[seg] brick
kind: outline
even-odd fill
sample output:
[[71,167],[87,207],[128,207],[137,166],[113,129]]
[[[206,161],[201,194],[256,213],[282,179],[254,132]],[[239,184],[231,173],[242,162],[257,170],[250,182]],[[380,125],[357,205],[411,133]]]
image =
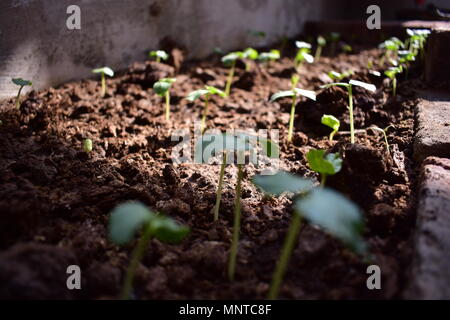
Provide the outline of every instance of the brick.
[[421,99],[416,108],[416,134],[414,142],[414,159],[419,162],[429,156],[433,156],[450,158],[450,95],[442,93],[432,92],[425,92],[421,94]]
[[450,52],[450,30],[434,30],[429,37],[427,41],[427,50],[425,68],[425,73],[426,81],[430,83],[439,83],[445,81],[450,81],[450,60],[448,56]]
[[439,158],[435,157],[430,157],[423,161],[421,172],[421,182],[417,215],[417,227],[415,237],[415,249],[411,272],[409,286],[405,293],[405,298],[410,299],[450,299],[450,159]]

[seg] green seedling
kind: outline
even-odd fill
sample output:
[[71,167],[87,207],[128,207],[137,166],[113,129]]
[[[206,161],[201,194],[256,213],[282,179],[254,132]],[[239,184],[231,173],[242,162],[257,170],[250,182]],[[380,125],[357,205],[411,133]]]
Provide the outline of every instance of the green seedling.
[[89,153],[92,152],[93,146],[92,140],[88,138],[83,140],[83,149],[85,153]]
[[306,61],[308,63],[313,63],[314,61],[314,57],[310,54],[311,50],[311,44],[301,41],[296,41],[295,43],[298,50],[295,59],[295,66],[298,70],[298,67]]
[[281,55],[280,56],[280,51],[276,49],[273,49],[269,52],[263,52],[259,54],[258,61],[264,62],[268,66],[271,61],[275,61],[279,59],[280,59]]
[[287,138],[288,142],[291,142],[293,133],[295,110],[297,102],[297,98],[303,96],[315,101],[316,99],[316,95],[314,91],[305,90],[297,88],[297,85],[299,81],[299,77],[295,74],[291,79],[292,89],[287,91],[281,91],[274,94],[270,97],[270,102],[274,102],[278,99],[286,97],[292,97],[292,101],[290,117],[289,123],[288,136]]
[[340,126],[340,122],[338,119],[331,115],[323,115],[321,119],[321,123],[329,127],[333,130],[330,134],[329,137],[329,141],[333,141],[333,138],[335,134],[339,131]]
[[250,66],[247,60],[256,60],[259,54],[256,50],[248,47],[245,51],[240,51],[232,52],[222,57],[221,61],[225,66],[230,67],[229,75],[228,76],[225,90],[226,96],[229,96],[231,91],[231,86],[234,76],[236,64],[237,60],[242,60],[245,64],[245,70],[249,72]]
[[31,86],[32,84],[32,82],[21,78],[13,78],[12,81],[15,84],[19,86],[19,90],[17,95],[16,98],[15,105],[16,109],[19,109],[20,107],[20,95],[22,90],[24,86]]
[[422,59],[424,55],[424,49],[427,38],[431,31],[427,29],[407,29],[406,31],[409,37],[407,40],[407,44],[409,48],[409,51],[413,53],[413,54],[418,56],[419,52]]
[[105,75],[112,77],[114,76],[114,72],[111,68],[107,67],[102,67],[104,68],[100,68],[92,70],[92,72],[96,74],[100,73],[101,75],[101,96],[104,97],[106,93],[106,80]]
[[326,179],[328,175],[333,175],[337,173],[341,170],[342,166],[342,159],[338,153],[330,153],[325,155],[325,150],[320,150],[312,149],[307,153],[306,157],[310,168],[321,175],[321,187],[325,186]]
[[326,39],[323,37],[319,35],[317,38],[317,46],[314,59],[316,60],[316,61],[320,59],[322,52],[322,51],[326,44]]
[[352,75],[353,75],[354,72],[350,70],[342,73],[337,72],[333,70],[328,73],[329,78],[334,81],[340,81],[345,78],[347,78]]
[[120,294],[121,299],[130,299],[132,288],[134,275],[137,268],[145,253],[151,238],[155,238],[162,242],[174,244],[181,242],[189,232],[189,228],[185,226],[180,225],[171,218],[153,212],[140,202],[129,202],[120,205],[113,209],[110,215],[109,222],[109,237],[112,242],[120,246],[130,243],[138,231],[141,231],[141,236],[133,252],[130,264],[127,270],[123,286]]
[[386,40],[378,46],[380,49],[384,49],[386,51],[385,52],[381,61],[381,64],[383,64],[386,58],[387,59],[396,59],[398,58],[398,54],[397,52],[404,47],[404,43],[399,39],[395,37],[393,37]]
[[196,162],[206,163],[214,153],[222,153],[222,162],[216,196],[216,202],[214,208],[214,221],[218,220],[222,193],[223,180],[225,168],[230,155],[235,153],[237,156],[237,161],[238,175],[236,185],[236,192],[234,210],[233,234],[228,265],[228,278],[233,281],[236,267],[236,260],[240,229],[241,211],[241,194],[242,188],[243,170],[245,159],[245,152],[250,151],[252,154],[257,146],[261,146],[265,154],[270,157],[278,157],[279,153],[278,146],[268,139],[263,139],[259,137],[253,136],[243,133],[239,133],[231,134],[227,133],[225,134],[206,134],[202,136],[195,146],[195,156]]
[[164,78],[154,83],[153,88],[153,89],[159,96],[164,97],[165,97],[165,102],[166,106],[165,117],[166,121],[170,121],[170,89],[172,85],[176,80],[175,78]]
[[339,82],[325,85],[321,86],[321,88],[326,88],[334,86],[341,86],[347,88],[348,92],[349,100],[349,105],[348,105],[350,121],[350,126],[351,144],[355,143],[355,131],[354,127],[353,104],[353,100],[352,87],[353,85],[361,87],[369,91],[374,92],[376,91],[376,87],[372,84],[370,84],[363,82],[355,80],[351,80],[347,83],[343,83]]
[[403,70],[402,66],[397,66],[399,67],[392,67],[385,71],[384,74],[391,80],[392,86],[393,95],[394,97],[396,96],[397,82],[397,75],[401,73]]
[[339,41],[341,37],[340,33],[335,32],[331,32],[329,36],[329,40],[331,44],[331,55],[334,56],[336,55],[337,48],[337,44]]
[[149,56],[150,58],[154,58],[156,62],[160,63],[161,61],[162,60],[167,61],[169,58],[169,54],[166,52],[162,50],[154,50],[156,51],[151,51],[149,52]]
[[384,140],[386,147],[386,149],[389,156],[390,154],[390,148],[387,136],[387,132],[389,129],[390,128],[395,128],[395,126],[394,125],[390,125],[383,129],[380,128],[374,125],[375,126],[373,126],[369,128],[375,131],[380,132],[383,134]]
[[347,53],[351,53],[353,50],[352,46],[349,45],[349,44],[344,43],[341,47],[343,52]]
[[365,255],[367,251],[367,247],[361,235],[364,228],[364,222],[360,209],[352,202],[337,192],[326,188],[312,188],[310,180],[297,177],[288,173],[278,173],[272,176],[257,176],[253,177],[253,182],[261,189],[268,194],[280,195],[286,192],[295,194],[293,204],[294,210],[288,230],[283,244],[281,252],[274,271],[268,295],[268,299],[277,299],[279,292],[290,258],[295,247],[303,218],[311,223],[320,227],[333,236],[340,240],[357,254]]
[[192,92],[187,96],[187,100],[188,100],[192,102],[204,96],[204,99],[205,103],[202,115],[201,122],[201,133],[203,133],[205,128],[206,128],[206,118],[208,110],[209,104],[209,99],[211,95],[217,95],[223,97],[227,97],[226,93],[214,87],[210,86],[206,86],[202,89],[200,89]]

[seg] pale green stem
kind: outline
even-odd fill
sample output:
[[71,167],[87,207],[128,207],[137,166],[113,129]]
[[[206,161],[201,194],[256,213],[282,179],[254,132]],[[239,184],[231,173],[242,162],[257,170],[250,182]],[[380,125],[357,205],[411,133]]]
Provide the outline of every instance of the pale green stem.
[[205,104],[202,116],[201,123],[201,133],[203,134],[204,131],[206,127],[206,118],[208,110],[209,102],[209,94],[206,94],[205,97]]
[[160,63],[161,59],[160,57],[156,57],[156,62],[159,63]]
[[101,96],[104,97],[106,93],[106,83],[105,74],[103,73],[101,73]]
[[393,94],[394,98],[396,96],[396,92],[397,82],[396,76],[395,75],[393,79],[392,80]]
[[322,50],[322,46],[319,45],[316,50],[315,57],[315,59],[316,61],[320,59]]
[[229,96],[231,91],[231,86],[234,76],[236,60],[235,59],[232,63],[229,74],[226,85],[225,92],[227,96]]
[[325,174],[321,174],[321,185],[320,183],[321,188],[324,188],[326,181],[327,175]]
[[295,94],[293,97],[293,103],[292,103],[290,116],[288,134],[288,142],[291,142],[292,139],[294,122],[295,112],[297,97]]
[[301,220],[300,214],[294,213],[286,236],[280,256],[277,262],[275,270],[273,274],[271,283],[268,295],[268,299],[273,300],[277,299],[282,281],[287,268],[288,263],[297,239],[300,228]]
[[226,151],[223,155],[223,161],[221,167],[219,181],[216,194],[216,203],[214,209],[214,221],[217,221],[219,216],[219,212],[222,195],[223,181],[225,168],[227,163],[227,154]]
[[386,148],[389,155],[390,155],[390,149],[387,137],[386,131],[383,130],[385,143],[386,143]]
[[335,134],[336,134],[338,130],[334,130],[330,133],[329,138],[330,143],[332,140],[333,142],[333,138]]
[[170,93],[168,89],[165,94],[166,108],[166,112],[165,117],[168,122],[170,119]]
[[233,230],[232,241],[230,249],[230,253],[228,267],[228,277],[230,281],[233,281],[234,279],[236,264],[237,253],[239,237],[240,228],[241,210],[241,183],[243,176],[243,164],[238,164],[238,175],[237,180],[235,200],[234,213],[234,219]]
[[22,85],[19,89],[16,99],[15,105],[17,110],[18,109],[20,108],[20,95],[23,88],[23,87]]
[[123,287],[120,295],[120,299],[125,300],[130,298],[133,282],[135,272],[139,264],[142,259],[147,248],[151,237],[151,229],[149,224],[144,227],[143,232],[139,241],[135,249],[133,250],[132,257],[130,264],[127,270],[125,279]]
[[355,142],[355,137],[354,122],[353,109],[353,105],[352,86],[350,85],[348,86],[349,104],[349,109],[350,125],[351,143],[354,144]]

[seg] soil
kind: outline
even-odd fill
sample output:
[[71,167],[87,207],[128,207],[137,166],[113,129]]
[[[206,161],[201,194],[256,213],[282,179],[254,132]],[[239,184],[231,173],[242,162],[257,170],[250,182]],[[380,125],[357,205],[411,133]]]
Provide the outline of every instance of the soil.
[[[242,201],[242,225],[235,282],[227,281],[226,268],[232,230],[232,220],[237,170],[235,166],[227,166],[219,221],[214,222],[212,213],[220,165],[172,164],[171,151],[178,141],[171,141],[170,136],[177,128],[193,131],[193,123],[200,118],[203,104],[184,100],[188,93],[206,84],[224,88],[228,71],[215,56],[202,61],[184,61],[179,49],[171,66],[154,62],[136,63],[128,70],[107,81],[107,95],[100,98],[100,82],[96,79],[68,83],[56,88],[30,93],[24,98],[19,111],[15,109],[13,100],[0,102],[0,291],[0,298],[25,298],[100,299],[117,297],[133,246],[120,248],[109,242],[107,236],[108,214],[114,206],[128,200],[139,200],[191,227],[190,235],[180,245],[169,245],[152,240],[136,275],[134,293],[136,299],[265,299],[292,212],[290,200],[285,197],[266,199],[249,180],[259,169],[251,165],[245,167]],[[300,88],[318,91],[317,102],[300,100],[297,106],[293,144],[286,143],[290,103],[288,98],[271,104],[268,100],[272,93],[290,88],[290,77],[295,72],[291,58],[284,58],[267,66],[254,64],[248,73],[239,64],[231,95],[228,99],[211,97],[207,128],[279,129],[281,144],[280,167],[284,170],[317,180],[317,175],[308,168],[304,155],[313,147],[341,153],[344,159],[342,171],[327,180],[328,187],[336,188],[361,206],[366,223],[365,238],[377,264],[382,270],[383,290],[367,290],[366,263],[340,243],[316,227],[305,223],[302,227],[280,294],[282,299],[388,299],[401,297],[410,263],[415,213],[415,175],[412,160],[412,141],[414,121],[415,90],[422,86],[418,76],[420,68],[410,71],[408,79],[401,79],[396,100],[391,97],[389,84],[381,78],[370,75],[366,67],[369,60],[377,61],[381,54],[377,49],[357,48],[355,53],[321,58],[319,62],[300,67]],[[349,134],[338,134],[333,142],[328,142],[329,129],[320,124],[322,114],[334,114],[341,122],[341,130],[348,130],[347,92],[340,88],[320,89],[330,71],[355,70],[354,79],[370,82],[378,86],[375,94],[355,87],[355,127],[361,129],[376,125],[382,129],[392,123],[396,127],[388,130],[391,153],[387,153],[382,135],[370,129],[358,134],[354,145],[349,144]],[[164,120],[164,101],[150,90],[155,81],[167,76],[176,77],[172,92],[171,122]],[[66,290],[66,267],[77,263],[82,269],[82,290]],[[92,139],[94,147],[90,154],[83,153],[82,142],[85,137]]]

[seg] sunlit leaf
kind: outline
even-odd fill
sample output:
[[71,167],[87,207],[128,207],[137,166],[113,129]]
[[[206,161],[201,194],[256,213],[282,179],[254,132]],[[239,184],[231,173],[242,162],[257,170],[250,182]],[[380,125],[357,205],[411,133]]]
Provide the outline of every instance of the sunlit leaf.
[[287,172],[280,171],[273,175],[257,175],[252,178],[253,183],[257,186],[264,192],[274,196],[278,196],[284,193],[292,193],[296,194],[308,191],[313,188],[313,183],[310,179],[306,179],[298,177]]
[[330,153],[325,155],[325,150],[320,150],[312,149],[307,153],[306,157],[310,168],[314,171],[322,174],[333,175],[340,171],[342,167],[342,159],[338,153]]
[[111,68],[107,67],[101,67],[103,68],[98,68],[91,71],[94,73],[102,73],[110,77],[112,77],[114,76],[114,72]]
[[321,123],[327,126],[336,131],[338,131],[340,126],[340,121],[335,117],[331,115],[323,115],[321,119]]

